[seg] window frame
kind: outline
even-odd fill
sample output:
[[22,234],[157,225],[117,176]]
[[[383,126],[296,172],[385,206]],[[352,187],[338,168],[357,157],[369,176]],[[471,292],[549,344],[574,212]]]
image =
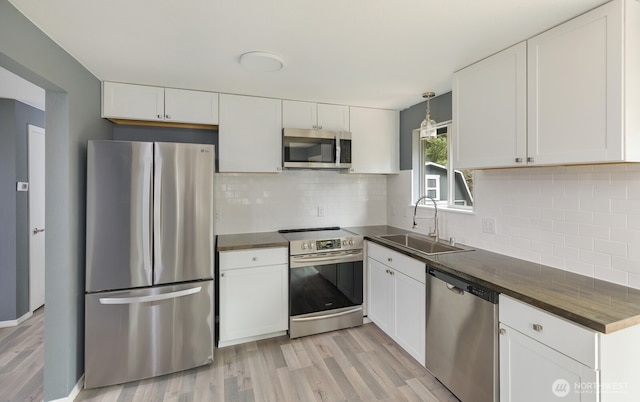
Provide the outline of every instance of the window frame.
[[[456,173],[453,158],[453,144],[455,140],[453,126],[453,122],[450,120],[436,124],[435,129],[446,128],[447,138],[447,162],[446,166],[447,176],[447,199],[445,204],[438,198],[438,208],[463,213],[474,213],[474,206],[462,205],[455,204],[455,181]],[[412,159],[413,169],[412,178],[411,205],[415,207],[415,200],[426,194],[426,190],[425,153],[423,143],[425,140],[420,138],[420,129],[414,129],[412,132]],[[424,206],[432,208],[431,203],[425,203],[424,199],[419,206]],[[471,194],[472,199],[474,194]]]

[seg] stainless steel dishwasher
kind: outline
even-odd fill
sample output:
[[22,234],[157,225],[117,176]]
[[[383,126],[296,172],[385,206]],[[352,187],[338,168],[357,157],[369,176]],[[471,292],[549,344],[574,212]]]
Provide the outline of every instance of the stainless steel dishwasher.
[[427,284],[426,319],[426,368],[455,395],[463,402],[494,402],[499,400],[498,369],[498,293],[428,266]]

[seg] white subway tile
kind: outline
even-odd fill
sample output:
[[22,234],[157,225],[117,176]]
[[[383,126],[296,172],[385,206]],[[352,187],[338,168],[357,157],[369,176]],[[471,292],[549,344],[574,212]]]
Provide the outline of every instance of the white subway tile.
[[609,282],[615,283],[626,286],[628,283],[628,273],[624,271],[621,271],[605,267],[601,267],[596,265],[595,268],[595,273],[594,277]]
[[587,276],[594,277],[595,269],[594,265],[586,263],[574,261],[567,261],[565,265],[565,270]]
[[627,258],[615,256],[612,256],[611,267],[613,269],[624,271],[631,273],[638,274],[640,275],[640,260],[634,260]]
[[628,245],[627,243],[611,241],[607,240],[595,239],[594,246],[594,250],[601,253],[623,257],[628,257]]
[[607,268],[611,268],[611,256],[607,254],[598,252],[594,252],[585,250],[580,250],[580,261],[586,263],[596,265]]

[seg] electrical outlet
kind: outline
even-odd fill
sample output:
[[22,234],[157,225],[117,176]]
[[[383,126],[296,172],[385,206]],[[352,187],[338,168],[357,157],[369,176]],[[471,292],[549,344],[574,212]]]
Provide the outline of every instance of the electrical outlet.
[[324,217],[325,213],[324,208],[322,205],[318,205],[317,208],[317,216],[320,217]]
[[494,218],[483,218],[482,221],[482,231],[483,233],[492,234],[496,234],[496,219]]

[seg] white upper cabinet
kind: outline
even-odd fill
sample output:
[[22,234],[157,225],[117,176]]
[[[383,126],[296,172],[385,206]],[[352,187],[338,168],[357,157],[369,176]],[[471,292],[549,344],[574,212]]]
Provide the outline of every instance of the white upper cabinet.
[[[477,168],[534,165],[578,164],[640,161],[640,114],[635,112],[640,108],[640,49],[635,43],[640,36],[640,3],[636,0],[614,0],[526,41],[526,104],[522,99],[522,43],[455,73],[453,77],[453,113],[458,137],[454,142],[456,167]],[[522,122],[526,120],[526,135],[522,134]],[[526,152],[522,152],[523,137],[526,142]],[[526,112],[523,119],[522,111],[525,104]]]
[[220,99],[219,146],[219,172],[281,172],[282,160],[282,101],[277,99],[221,94]]
[[349,131],[349,106],[287,100],[283,100],[282,105],[283,123],[283,127],[288,128],[319,129],[333,131]]
[[165,121],[185,123],[218,125],[218,94],[210,92],[166,88],[164,92],[165,100]]
[[164,88],[109,82],[103,82],[103,90],[102,117],[138,120],[157,121],[164,121]]
[[522,42],[501,52],[454,73],[452,80],[453,117],[456,134],[452,140],[456,168],[485,168],[523,165],[526,160],[526,103],[527,99],[526,88],[526,43]]
[[218,125],[218,93],[167,88],[108,82],[103,82],[103,92],[102,117],[118,119],[197,124]]
[[[614,1],[530,39],[528,43],[528,154],[533,164],[588,163],[622,161],[628,159],[624,149],[623,104],[624,84],[623,71],[625,34],[623,30],[623,1]],[[625,4],[639,8],[636,0]],[[636,46],[637,35],[627,46]],[[636,69],[626,74],[639,75],[640,70]],[[636,15],[634,25],[640,23]]]
[[356,107],[350,107],[350,130],[352,134],[352,166],[349,172],[356,173],[373,173],[378,174],[397,173],[399,169],[399,112],[395,110],[390,110]]

